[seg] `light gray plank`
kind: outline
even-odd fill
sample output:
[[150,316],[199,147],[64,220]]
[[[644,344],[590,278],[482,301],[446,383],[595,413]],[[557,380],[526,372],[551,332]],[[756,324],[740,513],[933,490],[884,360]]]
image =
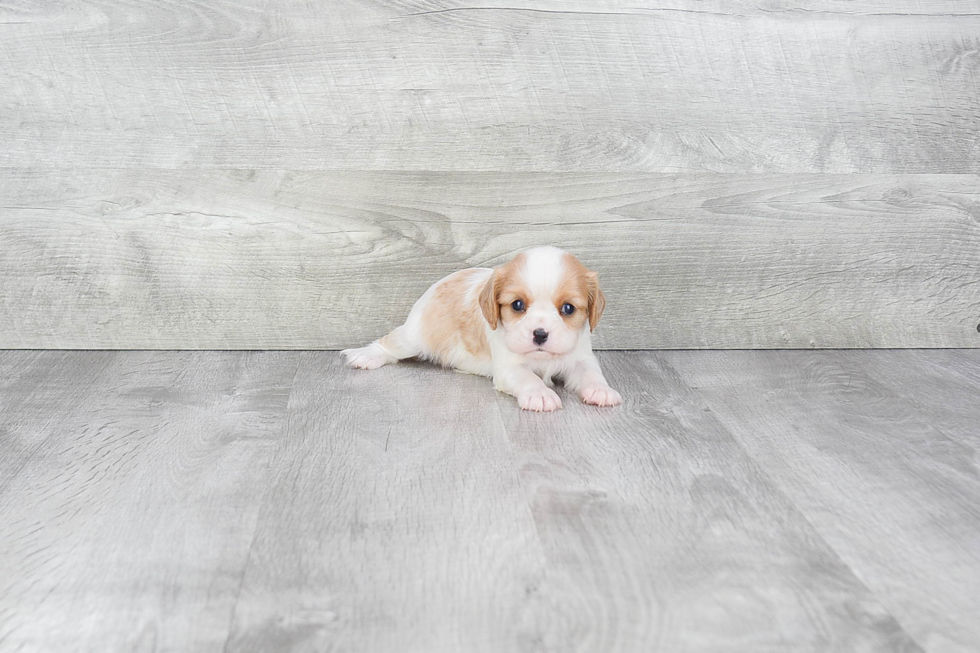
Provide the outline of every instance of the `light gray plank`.
[[962,1],[757,2],[537,1],[519,3],[340,0],[333,2],[220,1],[187,7],[155,2],[93,0],[74,4],[7,2],[0,11],[0,165],[55,169],[85,167],[257,167],[302,169],[569,171],[868,172],[980,173],[977,47],[980,21],[976,6]]
[[[454,374],[410,362],[368,373],[342,369],[333,353],[304,354],[291,399],[283,452],[273,461],[279,475],[262,511],[227,651],[527,651],[824,650],[920,650],[778,492],[774,492],[717,422],[684,425],[669,414],[701,410],[686,397],[665,410],[654,407],[650,369],[628,363],[630,355],[604,355],[608,370],[632,399],[624,410],[600,412],[568,400],[566,410],[552,416],[520,413],[512,398],[494,393],[485,379]],[[502,431],[501,414],[513,446]]]
[[120,354],[110,352],[78,352],[68,355],[36,351],[0,351],[0,495],[10,485],[32,457],[39,453],[43,456],[50,452],[50,439],[57,435],[60,424],[77,416],[90,400],[90,386]]
[[[965,446],[959,455],[963,463],[962,469],[968,472],[980,464],[980,370],[980,350],[941,350],[850,351],[837,353],[834,358],[846,369],[857,369],[867,382],[882,386],[905,401],[895,405],[895,416],[901,415],[907,418],[915,416],[929,424],[932,429],[953,442]],[[938,441],[936,445],[939,452],[952,445]],[[973,451],[972,456],[964,456],[962,451]]]
[[[0,651],[303,651],[322,650],[423,651],[695,651],[920,650],[910,633],[931,652],[976,650],[977,486],[976,460],[967,446],[939,435],[958,413],[971,416],[974,352],[924,352],[831,352],[607,352],[600,355],[607,374],[627,400],[619,410],[594,410],[567,396],[562,413],[529,416],[482,380],[410,362],[367,374],[342,368],[335,353],[278,354],[191,352],[0,352],[0,462],[12,457],[22,462],[0,488]],[[929,383],[948,393],[946,418]],[[905,389],[889,390],[898,369],[907,371]]]
[[947,370],[964,378],[976,385],[980,386],[980,363],[973,352],[967,352],[960,350],[939,351],[936,357],[929,357],[930,369],[939,370],[943,373]]
[[[980,635],[976,614],[980,614],[980,512],[980,478],[976,446],[946,437],[917,403],[894,393],[877,381],[892,352],[883,352],[874,373],[865,373],[862,361],[869,353],[853,359],[837,352],[723,352],[695,354],[678,352],[665,355],[757,462],[913,637],[931,652],[975,651]],[[914,371],[907,376],[913,395],[922,391],[921,379]],[[976,403],[960,404],[949,398],[944,409],[951,415]],[[896,358],[896,375],[906,366]]]
[[590,408],[563,392],[564,411],[544,416],[501,409],[507,431],[521,460],[521,475],[548,561],[547,575],[536,584],[531,614],[542,627],[535,650],[576,651],[916,651],[920,649],[726,431],[659,356],[648,352],[606,352],[601,358],[608,379],[626,397],[623,409]]
[[0,503],[0,651],[217,651],[226,639],[266,479],[270,454],[278,440],[295,359],[283,354],[231,353],[126,353],[110,355],[79,352],[46,352],[27,362],[25,354],[0,352],[0,368],[27,363],[19,380],[2,390],[4,430],[0,445],[0,461],[26,443],[35,442],[34,451],[13,480],[3,479]]
[[522,623],[522,607],[542,569],[543,557],[489,380],[407,362],[368,373],[348,369],[335,352],[304,353],[292,393],[283,449],[273,462],[277,476],[263,508],[226,652],[344,651],[401,652],[511,651],[522,632],[535,625]]
[[975,262],[980,259],[980,179],[974,175],[910,176],[878,175],[678,175],[208,171],[98,170],[51,177],[28,169],[0,173],[0,347],[247,349],[276,348],[337,348],[369,342],[398,325],[427,286],[448,273],[468,266],[497,264],[529,245],[554,244],[570,249],[599,271],[609,304],[594,340],[599,348],[980,347],[980,281]]

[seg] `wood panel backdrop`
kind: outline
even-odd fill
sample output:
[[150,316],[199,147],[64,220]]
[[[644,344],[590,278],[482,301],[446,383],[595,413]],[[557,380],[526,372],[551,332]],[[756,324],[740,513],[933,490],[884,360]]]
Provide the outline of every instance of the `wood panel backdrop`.
[[603,348],[980,347],[980,6],[952,0],[587,0],[334,0],[243,0],[200,3],[136,0],[47,3],[11,0],[0,9],[0,348],[333,348],[366,342],[398,324],[429,283],[460,267],[498,264],[523,247],[548,243],[568,248],[599,271],[610,303],[596,342]]

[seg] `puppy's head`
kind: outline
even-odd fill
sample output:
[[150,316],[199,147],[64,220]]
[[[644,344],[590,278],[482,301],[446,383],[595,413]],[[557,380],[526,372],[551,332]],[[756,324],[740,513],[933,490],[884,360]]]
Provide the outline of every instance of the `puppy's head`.
[[553,247],[538,247],[518,254],[513,260],[496,268],[480,294],[480,303],[483,314],[492,329],[503,329],[505,346],[515,353],[537,359],[545,359],[567,354],[575,348],[586,326],[593,330],[598,323],[605,306],[605,298],[599,286],[597,273],[589,270],[573,255]]

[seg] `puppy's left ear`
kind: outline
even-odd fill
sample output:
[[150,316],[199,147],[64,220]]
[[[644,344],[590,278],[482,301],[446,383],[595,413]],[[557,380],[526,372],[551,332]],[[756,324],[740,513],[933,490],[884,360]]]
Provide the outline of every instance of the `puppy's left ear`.
[[496,269],[486,282],[479,296],[479,302],[483,315],[494,331],[496,329],[500,318],[500,307],[498,303],[496,288],[497,273]]
[[588,283],[588,314],[590,326],[590,331],[593,331],[599,322],[605,308],[605,297],[600,287],[597,273],[593,271],[589,271],[587,275]]

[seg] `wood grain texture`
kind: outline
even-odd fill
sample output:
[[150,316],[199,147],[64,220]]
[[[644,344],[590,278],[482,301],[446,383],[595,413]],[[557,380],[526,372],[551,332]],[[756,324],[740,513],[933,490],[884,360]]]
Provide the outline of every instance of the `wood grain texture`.
[[917,651],[921,650],[750,458],[700,400],[661,359],[650,353],[607,352],[601,359],[610,384],[627,392],[622,410],[590,408],[563,392],[565,409],[547,417],[501,408],[506,429],[521,462],[521,477],[548,562],[546,575],[533,588],[535,622],[546,625],[528,650],[555,651]]
[[21,375],[0,389],[0,460],[21,459],[17,475],[0,477],[0,651],[218,651],[225,642],[267,476],[269,457],[279,436],[294,365],[281,354],[235,353],[177,353],[5,352],[0,355],[0,368],[21,367]]
[[960,418],[975,416],[980,352],[935,350],[843,352],[600,352],[605,372],[626,399],[623,408],[605,410],[584,406],[562,389],[566,409],[553,415],[525,414],[484,379],[409,362],[367,373],[347,370],[334,352],[0,352],[0,461],[17,460],[0,478],[0,653],[320,651],[355,650],[414,652],[608,651],[612,653],[863,651],[973,651],[980,648],[975,591],[980,573],[977,457]]
[[113,352],[83,353],[76,355],[57,355],[36,351],[3,352],[0,359],[0,440],[3,449],[0,458],[0,494],[12,483],[35,455],[50,446],[51,438],[57,435],[59,424],[74,417],[90,400],[90,386],[117,356]]
[[513,3],[447,0],[219,1],[193,5],[131,0],[52,4],[15,0],[0,9],[0,347],[241,349],[341,347],[365,343],[395,326],[427,284],[460,267],[498,262],[521,247],[548,242],[571,248],[599,270],[613,297],[596,345],[606,348],[980,347],[977,261],[980,256],[980,10],[957,0],[843,1],[529,0]]
[[276,473],[255,535],[226,653],[271,653],[331,650],[395,652],[511,651],[535,624],[521,625],[526,597],[542,572],[543,556],[495,401],[502,401],[486,379],[410,363],[359,374],[345,367],[336,352],[303,353],[291,397],[283,447],[273,463]]
[[[752,464],[716,422],[681,425],[654,404],[654,393],[636,391],[623,411],[599,411],[567,398],[567,410],[548,416],[520,413],[512,398],[494,392],[486,380],[414,364],[391,366],[373,374],[344,370],[334,353],[304,353],[292,393],[283,450],[273,463],[279,473],[261,516],[226,651],[556,651],[848,650],[915,651],[921,650]],[[629,356],[605,355],[613,380],[626,385],[639,374],[650,379],[650,370],[625,363]],[[700,405],[672,406],[700,414]]]
[[338,348],[369,342],[399,324],[428,285],[456,269],[501,263],[520,249],[541,243],[564,246],[600,272],[609,305],[594,339],[599,348],[980,347],[980,178],[974,175],[679,175],[209,171],[96,170],[63,176],[9,169],[0,178],[0,348],[171,348],[194,349]]
[[221,1],[192,5],[126,0],[60,4],[13,1],[0,6],[0,165],[72,170],[82,167],[209,167],[315,169],[682,172],[686,171],[751,172],[980,173],[980,83],[980,13],[972,3],[953,1],[691,2],[548,0],[503,3],[435,0]]
[[838,357],[843,368],[857,367],[877,384],[883,386],[906,402],[903,415],[915,414],[929,424],[932,429],[951,441],[966,447],[966,451],[974,451],[973,463],[980,463],[980,357],[980,352],[959,350],[901,350],[879,355],[871,351],[857,351],[841,352]]
[[[862,580],[925,649],[936,653],[976,651],[980,628],[975,617],[980,611],[980,512],[980,462],[976,438],[956,437],[961,415],[977,417],[976,394],[951,393],[938,404],[922,365],[903,352],[719,352],[699,354],[677,352],[664,355],[718,418]],[[980,359],[973,351],[959,354],[974,369],[980,368]],[[900,395],[891,390],[899,373],[906,378]],[[943,351],[919,359],[942,360]],[[948,372],[954,383],[963,383],[954,372]]]

